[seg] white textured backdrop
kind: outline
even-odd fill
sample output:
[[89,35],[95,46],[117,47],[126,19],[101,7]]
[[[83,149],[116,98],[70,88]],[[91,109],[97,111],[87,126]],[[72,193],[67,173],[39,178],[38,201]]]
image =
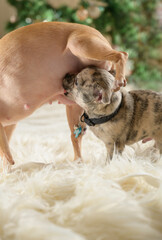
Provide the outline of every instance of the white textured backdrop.
[[11,172],[7,174],[1,171],[0,176],[0,240],[119,240],[162,240],[162,157],[160,158],[159,154],[153,147],[153,142],[149,142],[145,144],[140,143],[130,147],[126,147],[122,157],[115,156],[110,165],[105,165],[106,151],[102,142],[95,137],[89,130],[83,140],[83,163],[72,162],[73,156],[72,145],[70,141],[70,134],[66,120],[65,107],[54,102],[53,106],[49,105],[44,106],[35,112],[31,117],[20,122],[16,129],[11,142],[11,148],[16,164],[12,167]]

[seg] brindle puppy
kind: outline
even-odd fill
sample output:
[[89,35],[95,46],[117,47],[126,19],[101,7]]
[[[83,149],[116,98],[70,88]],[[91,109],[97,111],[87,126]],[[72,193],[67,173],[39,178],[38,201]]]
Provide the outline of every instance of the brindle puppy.
[[63,82],[63,86],[67,91],[66,95],[71,99],[75,100],[77,104],[83,108],[85,112],[80,119],[88,124],[95,135],[105,143],[110,159],[113,157],[114,148],[121,153],[126,145],[129,145],[146,138],[151,138],[155,140],[156,146],[162,154],[162,93],[157,93],[157,92],[141,90],[131,91],[127,92],[124,88],[117,92],[112,92],[114,78],[110,73],[105,70],[92,67],[86,68],[76,75],[67,75]]

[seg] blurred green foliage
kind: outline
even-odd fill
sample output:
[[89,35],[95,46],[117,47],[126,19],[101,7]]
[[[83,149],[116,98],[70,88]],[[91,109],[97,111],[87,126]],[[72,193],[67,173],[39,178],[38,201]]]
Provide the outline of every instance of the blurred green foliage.
[[17,15],[15,20],[7,23],[7,31],[10,31],[22,26],[41,21],[62,21],[79,23],[88,25],[94,27],[104,34],[111,36],[113,46],[118,46],[118,49],[126,51],[129,53],[129,59],[131,60],[132,64],[131,76],[129,78],[130,81],[134,82],[139,86],[143,88],[148,88],[156,90],[162,89],[162,73],[161,65],[162,61],[160,53],[160,44],[162,39],[162,35],[160,27],[160,24],[157,19],[157,7],[161,0],[101,0],[102,3],[106,3],[105,7],[104,5],[98,6],[101,15],[95,19],[88,16],[85,20],[81,21],[76,14],[81,5],[85,9],[87,9],[93,1],[85,0],[81,0],[79,6],[75,9],[65,6],[55,9],[44,0],[8,0],[9,3],[17,9]]

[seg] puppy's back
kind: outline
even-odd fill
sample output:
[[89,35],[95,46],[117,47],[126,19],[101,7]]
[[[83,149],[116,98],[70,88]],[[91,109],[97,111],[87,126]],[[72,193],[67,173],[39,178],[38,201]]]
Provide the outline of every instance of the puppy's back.
[[140,130],[141,128],[141,134],[147,132],[149,132],[150,137],[155,137],[155,135],[157,135],[161,134],[161,139],[162,137],[162,93],[146,90],[134,90],[136,91],[131,91],[128,93],[132,96],[134,105],[133,114],[132,125],[134,129]]
[[[162,93],[148,90],[136,90],[132,91],[129,91],[129,92],[132,96],[134,100],[134,105],[135,103],[136,107],[144,111],[151,111],[156,114],[157,113],[161,115],[162,115]],[[161,120],[162,122],[162,119]]]

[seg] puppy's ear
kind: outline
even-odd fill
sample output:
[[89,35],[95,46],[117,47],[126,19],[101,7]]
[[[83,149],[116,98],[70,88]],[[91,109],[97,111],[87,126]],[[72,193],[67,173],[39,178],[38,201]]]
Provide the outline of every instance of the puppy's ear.
[[113,91],[114,81],[114,77],[108,72],[106,72],[105,81],[107,81],[107,87],[102,89],[102,102],[108,104],[112,103],[111,102],[112,95]]
[[111,99],[112,93],[111,89],[106,89],[108,90],[103,89],[105,90],[102,90],[102,102],[105,104],[110,104],[111,103]]
[[102,74],[100,76],[100,81],[99,81],[97,86],[94,90],[94,94],[93,95],[95,98],[97,102],[101,102],[105,104],[109,104],[111,103],[112,91],[114,82],[114,78],[110,73],[105,70],[101,70],[102,72]]

